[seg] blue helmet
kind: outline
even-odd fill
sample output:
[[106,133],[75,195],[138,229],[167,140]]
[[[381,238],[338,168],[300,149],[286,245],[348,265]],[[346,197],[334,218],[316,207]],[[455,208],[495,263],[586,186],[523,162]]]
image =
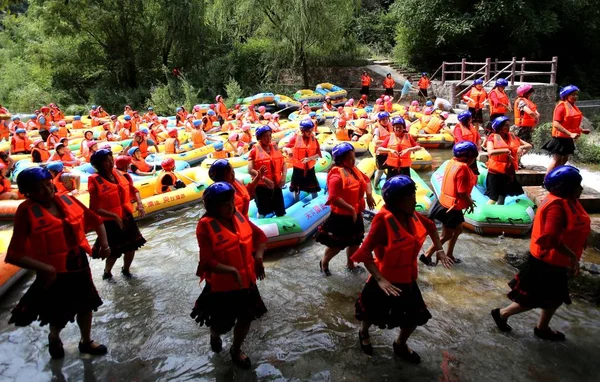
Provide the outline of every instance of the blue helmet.
[[92,105],[91,108],[92,110],[96,110],[97,109],[97,105]]
[[19,115],[16,115],[12,117],[12,121],[19,120],[21,119]]
[[219,142],[221,141],[217,142],[213,145],[213,146],[215,150],[223,150],[223,142]]
[[395,201],[399,197],[405,196],[415,192],[416,188],[415,182],[408,176],[404,175],[398,175],[387,179],[382,188],[381,193],[385,203],[387,204]]
[[226,170],[231,168],[230,164],[227,160],[223,159],[218,159],[213,162],[209,169],[208,174],[211,180],[215,182],[222,181],[225,175]]
[[111,156],[112,156],[112,151],[107,149],[101,149],[93,153],[90,159],[90,163],[93,167],[97,169],[97,167],[106,157]]
[[81,116],[79,115],[75,115],[73,118],[74,122],[75,121],[81,120]]
[[429,74],[426,72],[422,72],[421,74],[422,76],[426,76]]
[[502,116],[495,118],[492,123],[492,127],[497,134],[501,128],[502,128],[506,121],[509,121],[509,118],[505,116]]
[[377,116],[379,120],[383,119],[391,117],[390,116],[390,114],[388,112],[384,111],[383,112],[379,112]]
[[125,115],[124,118],[125,121],[129,121],[131,120],[131,116],[129,115]]
[[134,157],[132,156],[136,153],[135,152],[140,150],[139,147],[133,147],[129,149],[127,153],[128,155]]
[[153,111],[153,107],[148,107],[147,110],[149,111]]
[[430,107],[434,105],[433,101],[430,100],[426,101],[426,102],[425,106]]
[[310,118],[316,117],[317,115],[317,113],[313,111],[308,114]]
[[563,99],[564,99],[569,95],[580,90],[577,86],[573,85],[569,85],[561,89],[560,94],[560,98]]
[[497,87],[505,87],[509,85],[508,81],[507,80],[503,78],[500,78],[496,80],[495,85]]
[[462,141],[454,145],[453,149],[453,153],[454,157],[463,157],[472,158],[477,157],[478,151],[477,147],[473,142],[469,141]]
[[262,127],[257,128],[255,132],[256,138],[259,139],[260,139],[263,134],[267,132],[272,132],[272,129],[268,126],[260,126]]
[[50,134],[51,133],[58,132],[58,128],[57,127],[53,127],[49,129]]
[[199,120],[195,120],[193,121],[193,125],[197,127],[198,126],[199,126],[203,124],[202,120],[198,119]]
[[182,111],[182,108],[181,107],[177,107],[176,110],[176,112],[178,112]]
[[477,79],[473,81],[473,86],[478,85],[483,85],[483,80],[481,79]]
[[567,193],[581,184],[582,178],[578,169],[569,165],[565,165],[554,168],[545,178],[544,185],[547,190],[552,193]]
[[406,123],[404,119],[401,117],[395,117],[391,119],[392,126],[399,125],[399,124],[404,126],[405,127],[406,127]]
[[19,191],[23,194],[26,194],[39,189],[39,185],[38,182],[45,180],[51,179],[53,178],[50,172],[46,168],[40,167],[31,167],[33,168],[28,168],[20,172],[17,177],[17,183]]
[[59,172],[63,171],[64,167],[64,164],[60,161],[52,161],[54,162],[49,162],[46,167],[47,169],[52,171]]
[[354,147],[349,143],[348,142],[345,142],[338,144],[333,148],[332,152],[333,158],[336,163],[340,160],[342,156],[348,152],[353,151],[354,151]]
[[26,130],[22,128],[19,128],[15,130],[16,135],[17,134],[22,133],[26,133]]
[[213,116],[215,115],[215,111],[211,110],[208,110],[207,115]]
[[304,131],[309,130],[314,128],[314,126],[313,122],[309,119],[305,119],[301,121],[299,125],[300,129]]
[[209,206],[213,207],[217,204],[221,203],[224,201],[231,200],[234,196],[234,189],[232,185],[226,182],[221,181],[211,184],[205,191],[203,197],[203,201],[205,205],[205,208]]
[[458,120],[463,124],[467,123],[472,117],[472,113],[469,111],[464,111],[460,113],[459,113],[457,117]]
[[149,134],[149,129],[145,127],[143,129],[142,127],[139,131],[144,134],[147,135]]

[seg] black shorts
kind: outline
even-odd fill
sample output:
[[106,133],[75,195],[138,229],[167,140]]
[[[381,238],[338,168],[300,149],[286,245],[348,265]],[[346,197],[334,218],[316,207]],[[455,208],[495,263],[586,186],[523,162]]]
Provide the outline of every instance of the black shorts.
[[396,168],[387,167],[386,176],[387,179],[397,175],[405,175],[410,177],[410,167],[406,167]]
[[570,155],[574,153],[575,149],[574,140],[571,138],[558,138],[552,137],[548,142],[543,145],[542,149],[547,150],[550,154],[565,155]]
[[469,108],[470,113],[471,111],[472,117],[472,123],[478,123],[482,124],[483,122],[483,110],[481,109]]
[[321,189],[319,183],[317,179],[314,167],[306,171],[306,172],[302,169],[294,167],[289,188],[291,192],[302,191],[312,193],[318,193]]
[[282,188],[276,187],[270,189],[262,185],[256,186],[255,194],[255,198],[257,209],[259,214],[265,216],[273,213],[277,216],[285,216],[285,206],[282,192]]
[[516,179],[516,177],[502,174],[496,174],[489,171],[486,178],[486,190],[485,195],[489,197],[491,200],[498,201],[499,196],[514,196],[523,194],[524,192],[521,186]]
[[385,163],[388,157],[388,154],[376,154],[375,158],[376,160],[376,168],[379,170],[384,170],[387,168],[386,167]]
[[420,94],[424,97],[427,98],[428,96],[428,89],[419,89]]
[[394,94],[394,89],[392,88],[385,88],[385,90],[384,94],[389,96],[393,96]]
[[360,94],[363,94],[369,96],[370,87],[368,86],[362,86],[360,92]]
[[461,225],[465,221],[464,216],[462,210],[456,210],[454,209],[450,211],[440,203],[436,200],[429,213],[429,218],[441,222],[443,226],[450,229],[454,229]]

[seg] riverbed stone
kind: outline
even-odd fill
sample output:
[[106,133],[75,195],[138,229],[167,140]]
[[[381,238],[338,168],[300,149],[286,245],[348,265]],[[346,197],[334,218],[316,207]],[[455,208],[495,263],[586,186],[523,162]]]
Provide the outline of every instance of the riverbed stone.
[[[600,193],[592,189],[585,187],[579,200],[584,209],[589,213],[600,213]],[[523,188],[526,194],[535,204],[539,206],[540,204],[548,194],[547,190],[540,186],[525,186]]]

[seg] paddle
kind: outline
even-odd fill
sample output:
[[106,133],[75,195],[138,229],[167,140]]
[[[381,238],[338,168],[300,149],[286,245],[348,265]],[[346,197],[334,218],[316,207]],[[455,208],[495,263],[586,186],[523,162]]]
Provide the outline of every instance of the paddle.
[[204,187],[205,187],[204,184],[202,184],[191,178],[183,174],[176,172],[174,172],[176,176],[180,176],[186,179],[195,184],[197,189],[199,190]]

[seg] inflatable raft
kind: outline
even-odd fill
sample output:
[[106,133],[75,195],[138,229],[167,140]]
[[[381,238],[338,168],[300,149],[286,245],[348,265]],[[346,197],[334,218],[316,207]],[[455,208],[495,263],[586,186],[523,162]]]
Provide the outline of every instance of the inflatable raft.
[[414,137],[418,136],[417,141],[422,147],[427,148],[437,148],[442,149],[449,148],[453,147],[454,143],[454,137],[450,134],[445,132],[438,134],[420,134],[419,132],[421,124],[419,123],[413,123],[410,127],[410,134]]
[[348,94],[346,90],[338,86],[334,85],[330,83],[321,83],[316,85],[315,92],[321,94],[325,97],[330,97],[332,101],[334,101],[346,98]]
[[18,267],[7,263],[5,263],[6,252],[12,236],[12,229],[5,229],[0,231],[0,298],[2,298],[7,291],[22,277],[27,273],[27,270]]
[[272,93],[259,93],[252,96],[241,99],[241,102],[238,102],[239,104],[244,105],[257,105],[270,104],[275,102],[275,95]]
[[289,97],[284,95],[278,95],[280,94],[276,95],[274,101],[277,107],[281,109],[287,109],[291,111],[292,111],[296,110],[300,108],[301,104],[300,102]]
[[[432,167],[433,160],[431,154],[425,149],[421,147],[421,150],[411,153],[412,164],[411,168],[416,170],[427,169]],[[369,152],[375,157],[376,153],[375,152],[375,143],[372,141],[369,145]]]
[[[523,194],[518,196],[507,197],[505,201],[505,205],[493,205],[487,204],[489,198],[485,196],[487,169],[483,163],[478,162],[479,173],[478,182],[471,194],[471,198],[476,202],[477,206],[472,213],[465,213],[465,221],[464,226],[473,232],[484,235],[497,235],[524,236],[532,227],[535,215],[535,204]],[[441,184],[446,166],[449,161],[445,161],[433,174],[431,178],[432,185],[437,195],[439,196]]]
[[[336,139],[334,134],[325,132],[318,135],[317,139],[318,138],[321,149],[326,151],[331,152],[336,145],[343,142]],[[357,141],[343,141],[351,144],[354,148],[356,154],[363,154],[367,152],[370,143],[372,139],[372,134],[365,134]]]
[[[314,91],[310,89],[301,89],[296,92],[293,97],[296,100],[300,102],[304,102],[305,101],[309,103],[320,103],[324,101],[325,97],[321,94]],[[319,104],[320,108],[321,104]]]

